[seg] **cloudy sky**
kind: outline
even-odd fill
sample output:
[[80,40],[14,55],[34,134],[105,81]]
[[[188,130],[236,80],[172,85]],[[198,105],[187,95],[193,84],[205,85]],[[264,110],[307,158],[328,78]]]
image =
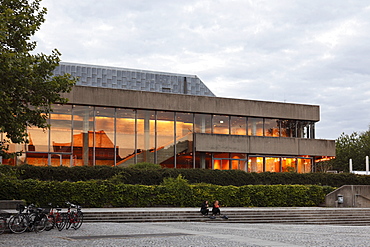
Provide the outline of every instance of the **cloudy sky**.
[[167,0],[65,0],[61,1],[43,0],[41,4],[48,9],[46,20],[34,38],[38,41],[37,52],[49,53],[56,47],[62,54],[62,61],[197,75],[217,96],[246,99],[321,105],[321,120],[316,126],[316,137],[324,139],[337,139],[342,132],[349,134],[368,130],[370,122],[370,1],[320,0],[281,0],[277,1],[257,0],[189,0],[185,1]]

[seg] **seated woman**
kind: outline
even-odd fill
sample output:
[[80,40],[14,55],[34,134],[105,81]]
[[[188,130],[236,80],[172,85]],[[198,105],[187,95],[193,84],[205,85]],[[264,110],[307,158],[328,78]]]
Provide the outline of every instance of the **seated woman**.
[[201,206],[200,213],[201,211],[202,215],[208,215],[209,211],[208,206],[208,202],[207,200],[203,202]]
[[219,202],[217,199],[215,202],[214,200],[212,211],[212,215],[215,216],[218,214],[219,216],[220,214],[220,207]]

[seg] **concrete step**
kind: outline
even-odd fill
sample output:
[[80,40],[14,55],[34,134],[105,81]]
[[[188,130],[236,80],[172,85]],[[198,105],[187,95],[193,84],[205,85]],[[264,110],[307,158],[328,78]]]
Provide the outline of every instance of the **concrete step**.
[[202,222],[214,222],[243,223],[266,223],[289,224],[329,224],[352,225],[370,225],[370,209],[332,209],[334,210],[327,209],[319,210],[316,208],[312,210],[306,209],[291,210],[287,209],[252,210],[254,209],[232,211],[222,210],[223,215],[228,215],[228,220],[224,219],[218,216],[215,220],[208,217],[202,216],[198,210],[190,211],[173,211],[169,210],[163,211],[158,211],[154,208],[145,211],[115,212],[84,212],[84,218],[85,222],[144,222],[179,222],[183,221]]

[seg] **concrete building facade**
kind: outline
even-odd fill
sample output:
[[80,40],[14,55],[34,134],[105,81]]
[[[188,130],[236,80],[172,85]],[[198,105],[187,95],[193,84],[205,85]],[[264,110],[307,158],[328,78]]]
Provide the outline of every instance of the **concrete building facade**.
[[30,142],[25,148],[23,161],[33,165],[68,166],[94,166],[98,165],[123,166],[143,162],[159,163],[164,167],[176,168],[237,169],[253,172],[282,172],[295,171],[304,173],[315,171],[315,162],[335,156],[335,142],[331,140],[323,140],[315,139],[315,123],[320,120],[319,106],[225,98],[216,97],[198,77],[194,76],[76,64],[62,63],[55,74],[69,73],[80,78],[79,82],[70,93],[63,95],[69,99],[69,103],[64,105],[55,105],[49,120],[51,127],[47,132],[34,128],[29,128]]

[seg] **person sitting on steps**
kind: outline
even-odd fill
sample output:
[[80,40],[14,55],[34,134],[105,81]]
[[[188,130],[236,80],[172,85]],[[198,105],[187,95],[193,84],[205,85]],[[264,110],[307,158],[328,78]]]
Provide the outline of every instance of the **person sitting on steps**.
[[217,199],[215,202],[214,200],[212,211],[212,215],[215,216],[218,214],[219,216],[220,214],[220,207],[219,202]]
[[207,200],[203,201],[203,202],[201,206],[200,212],[201,212],[203,216],[208,215],[209,211],[208,206],[208,201]]

